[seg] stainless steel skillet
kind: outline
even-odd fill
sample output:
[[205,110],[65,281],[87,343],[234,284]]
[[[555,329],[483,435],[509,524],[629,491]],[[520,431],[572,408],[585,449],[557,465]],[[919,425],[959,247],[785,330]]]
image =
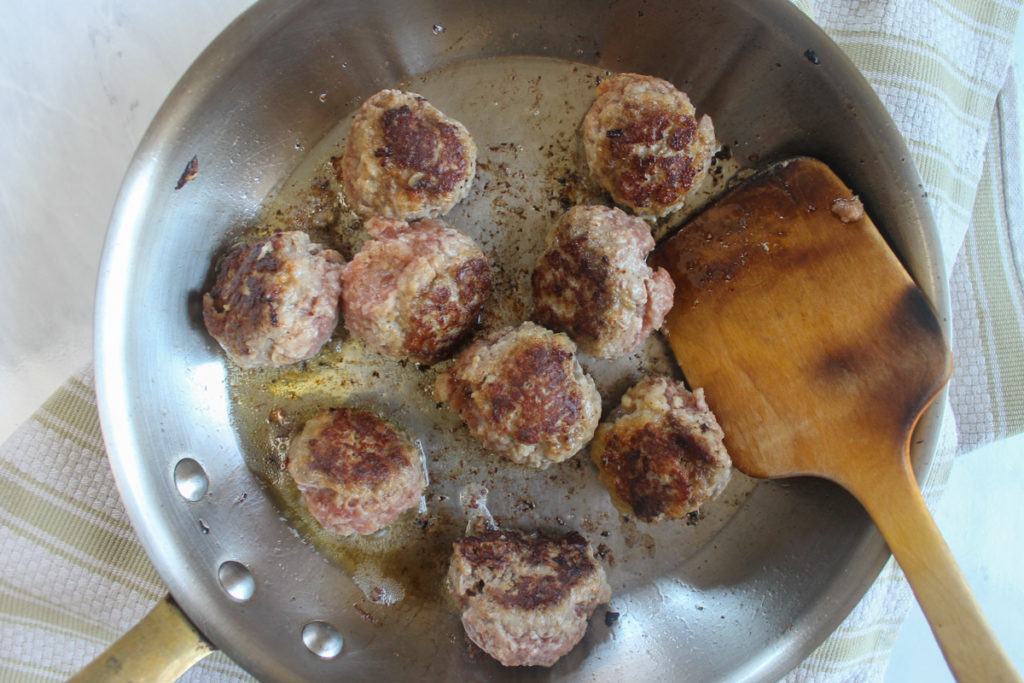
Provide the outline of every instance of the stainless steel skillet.
[[[597,617],[583,643],[552,670],[505,670],[465,644],[456,614],[441,601],[407,599],[388,606],[372,603],[346,570],[326,560],[292,525],[244,460],[223,357],[204,332],[197,303],[212,262],[239,229],[257,219],[262,202],[292,176],[364,96],[399,83],[423,84],[494,59],[504,74],[520,65],[525,74],[551,68],[644,72],[666,77],[688,92],[700,111],[709,113],[733,158],[750,167],[799,153],[822,158],[853,188],[946,322],[948,305],[938,240],[905,146],[874,93],[839,50],[809,21],[787,2],[561,2],[261,2],[236,20],[193,65],[163,107],[139,147],[115,207],[102,266],[96,320],[97,386],[104,433],[118,485],[143,544],[178,603],[208,638],[261,680],[569,678],[573,679],[730,680],[777,678],[801,660],[837,626],[874,579],[889,553],[857,503],[838,490],[820,482],[758,483],[691,529],[676,530],[673,544],[652,533],[651,562],[620,562],[610,568],[619,620],[609,627]],[[934,408],[920,423],[913,456],[920,471],[928,467],[942,414]],[[511,100],[498,98],[490,116],[482,99],[468,116],[492,126],[497,137]],[[175,189],[192,157],[199,163],[194,179]],[[510,142],[528,148],[532,140],[491,138],[490,143]],[[643,529],[633,547],[646,548]]]

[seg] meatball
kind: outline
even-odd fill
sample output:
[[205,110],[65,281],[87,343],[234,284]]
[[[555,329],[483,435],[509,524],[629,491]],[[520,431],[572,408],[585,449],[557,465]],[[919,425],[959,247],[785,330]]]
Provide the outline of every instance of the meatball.
[[593,379],[584,372],[575,356],[575,345],[565,334],[552,332],[529,321],[516,328],[505,328],[476,341],[461,353],[452,367],[436,379],[435,394],[440,401],[448,403],[464,420],[472,434],[486,445],[514,462],[542,469],[573,456],[591,439],[600,417],[601,400]]
[[627,73],[605,79],[597,86],[597,98],[583,121],[583,142],[586,161],[596,181],[620,204],[643,216],[660,217],[677,210],[684,205],[687,194],[702,181],[718,145],[711,120],[706,114],[698,121],[688,96],[664,80],[649,76]]
[[597,605],[608,601],[612,595],[603,568],[595,559],[592,547],[579,533],[572,532],[560,538],[529,536],[513,531],[488,530],[456,541],[448,575],[452,592],[462,608],[462,622],[469,638],[490,655],[506,666],[551,666],[582,639],[589,619]]
[[374,239],[366,242],[342,273],[345,325],[352,334],[383,355],[397,359],[408,358],[418,363],[431,364],[448,357],[476,324],[490,290],[491,272],[487,259],[472,239],[438,220],[427,219],[409,224],[397,219],[373,218],[365,224]]
[[666,269],[653,270],[645,263],[646,255],[656,246],[649,227],[642,219],[630,216],[618,209],[599,206],[576,206],[564,214],[549,233],[545,249],[533,273],[532,281],[536,320],[547,327],[568,333],[582,351],[596,357],[612,359],[626,355],[636,349],[653,330],[660,327],[673,302],[674,285]]
[[721,493],[728,483],[731,472],[731,461],[723,442],[724,435],[715,417],[706,404],[702,388],[690,393],[682,383],[663,377],[644,378],[625,393],[619,406],[599,427],[591,446],[591,457],[600,470],[599,479],[608,490],[616,507],[652,524],[664,518],[680,518],[695,510]]
[[305,360],[315,355],[332,334],[338,319],[343,259],[337,252],[312,242],[303,231],[278,232],[268,238],[233,248],[220,264],[213,288],[203,296],[203,320],[210,334],[219,342],[229,357],[242,367],[278,366]]
[[476,171],[476,146],[463,124],[446,116],[417,94],[390,89],[378,92],[364,102],[354,120],[341,163],[342,180],[347,199],[353,209],[362,217],[385,216],[408,220],[443,215],[467,195]]
[[314,518],[325,528],[342,536],[371,534],[394,522],[402,512],[418,505],[426,480],[419,450],[409,439],[386,421],[366,410],[350,408],[330,408],[310,419],[289,445],[287,453],[287,469],[299,489],[302,500]]

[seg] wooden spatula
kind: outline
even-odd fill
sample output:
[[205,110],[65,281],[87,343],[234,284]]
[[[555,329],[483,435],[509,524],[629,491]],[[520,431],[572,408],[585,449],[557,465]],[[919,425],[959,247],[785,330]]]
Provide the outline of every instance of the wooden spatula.
[[908,578],[954,675],[961,681],[1021,681],[988,625],[922,499],[909,460],[909,439],[919,417],[944,386],[951,372],[951,354],[931,307],[844,183],[823,162],[801,157],[763,170],[730,192],[657,249],[651,261],[668,269],[676,284],[675,304],[664,325],[672,348],[690,386],[702,388],[726,435],[726,444],[736,466],[750,476],[776,478],[810,474],[832,480],[850,491],[867,509]]

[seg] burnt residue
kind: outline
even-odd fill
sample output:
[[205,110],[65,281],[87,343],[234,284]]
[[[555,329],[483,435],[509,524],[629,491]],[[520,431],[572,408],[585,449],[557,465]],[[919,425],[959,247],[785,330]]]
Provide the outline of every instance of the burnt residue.
[[362,620],[376,627],[382,626],[382,624],[378,618],[372,613],[357,603],[356,603],[351,606],[361,615]]
[[653,266],[666,268],[676,284],[676,306],[692,306],[711,290],[719,291],[752,272],[762,269],[768,278],[771,272],[804,267],[831,249],[841,249],[842,241],[814,239],[812,250],[807,250],[805,236],[807,230],[820,230],[824,224],[811,218],[818,210],[818,205],[828,206],[835,196],[833,186],[824,183],[802,163],[781,162],[768,167],[740,183],[656,249],[649,260]]
[[900,299],[893,316],[894,321],[906,321],[933,337],[941,337],[943,333],[937,317],[931,305],[921,290],[916,285],[909,285]]
[[917,370],[913,376],[907,378],[911,387],[916,387],[916,391],[906,403],[904,420],[908,434],[924,409],[947,382],[952,372],[952,357],[950,349],[935,313],[923,292],[915,285],[910,283],[895,306],[889,323],[890,327],[900,330],[901,340],[907,347],[905,352],[913,357],[906,363]]
[[835,398],[835,405],[846,405],[851,414],[855,413],[876,433],[890,433],[897,441],[907,437],[920,415],[948,379],[951,368],[951,355],[938,321],[924,295],[915,284],[908,282],[905,290],[892,298],[877,302],[878,310],[867,314],[861,327],[837,344],[821,348],[817,368],[808,376],[821,395]]
[[342,213],[339,194],[330,179],[318,177],[312,181],[303,201],[297,203],[290,208],[289,225],[293,229],[304,230],[310,232],[333,228],[338,222]]
[[[949,358],[938,321],[868,217],[845,223],[829,209],[836,198],[851,198],[851,191],[819,161],[800,159],[776,165],[745,182],[659,247],[655,261],[667,267],[677,283],[676,305],[666,325],[686,376],[705,389],[727,435],[734,460],[742,471],[762,475],[778,471],[761,467],[776,456],[760,449],[802,419],[811,425],[808,408],[827,424],[884,434],[896,442],[904,438],[947,377]],[[736,336],[712,347],[706,338],[725,330]]]
[[865,371],[864,354],[857,348],[848,347],[840,349],[822,349],[822,359],[819,373],[829,384],[851,379],[855,381]]
[[185,168],[178,180],[175,186],[174,190],[180,190],[189,182],[197,177],[199,167],[197,155],[194,155],[187,163]]

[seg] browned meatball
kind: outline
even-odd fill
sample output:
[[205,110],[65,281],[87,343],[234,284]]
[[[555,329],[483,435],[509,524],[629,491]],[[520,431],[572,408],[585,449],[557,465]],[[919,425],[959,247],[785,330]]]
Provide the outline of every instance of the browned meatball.
[[449,575],[452,592],[462,608],[462,622],[469,638],[505,666],[551,666],[578,643],[585,634],[588,620],[597,606],[608,601],[612,595],[603,569],[595,558],[591,546],[580,534],[573,532],[559,538],[528,536],[512,531],[490,530],[456,540]]
[[206,328],[240,367],[278,366],[305,360],[315,355],[331,335],[337,323],[343,260],[336,251],[311,242],[305,232],[278,232],[267,239],[233,248],[220,264],[213,288],[203,296],[203,316]]
[[663,216],[682,207],[689,192],[701,182],[716,151],[717,145],[711,120],[706,114],[698,121],[689,98],[667,81],[649,76],[625,73],[602,80],[597,89],[597,98],[583,121],[583,141],[586,160],[595,179],[612,197],[614,201],[641,215],[653,217]]
[[309,420],[290,444],[287,453],[287,468],[311,514],[323,527],[342,536],[371,534],[392,523],[406,510],[418,506],[426,481],[419,450],[409,439],[389,423],[368,411],[350,408],[331,408]]
[[532,281],[536,320],[544,326],[568,333],[581,350],[593,356],[609,359],[621,357],[635,350],[653,330],[660,327],[673,302],[674,285],[666,269],[652,270],[646,263],[646,255],[656,246],[649,227],[642,219],[630,216],[618,209],[599,206],[576,206],[563,215],[549,233],[545,250],[534,269]]
[[552,332],[528,321],[517,328],[505,328],[476,341],[461,353],[452,368],[437,378],[435,396],[451,406],[465,421],[471,433],[486,445],[517,463],[543,469],[569,458],[581,449],[593,435],[600,417],[601,401],[593,379],[583,371],[575,356],[575,345],[566,335]]
[[447,357],[476,324],[490,290],[491,270],[485,256],[471,238],[438,220],[426,219],[409,224],[395,219],[373,218],[365,224],[374,239],[366,242],[342,273],[345,325],[351,333],[382,354],[395,359],[409,358],[419,363],[432,364]]
[[476,146],[465,127],[457,121],[446,116],[417,94],[390,89],[378,92],[364,102],[353,123],[341,164],[344,189],[348,201],[354,210],[363,217],[386,216],[408,220],[443,215],[467,195],[476,171]]
[[591,446],[591,457],[600,470],[599,477],[619,509],[631,512],[644,522],[653,523],[665,518],[679,518],[695,510],[721,493],[729,482],[732,463],[723,442],[723,432],[705,401],[702,388],[690,393],[682,383],[663,377],[644,378],[625,393],[619,406],[599,427]]

